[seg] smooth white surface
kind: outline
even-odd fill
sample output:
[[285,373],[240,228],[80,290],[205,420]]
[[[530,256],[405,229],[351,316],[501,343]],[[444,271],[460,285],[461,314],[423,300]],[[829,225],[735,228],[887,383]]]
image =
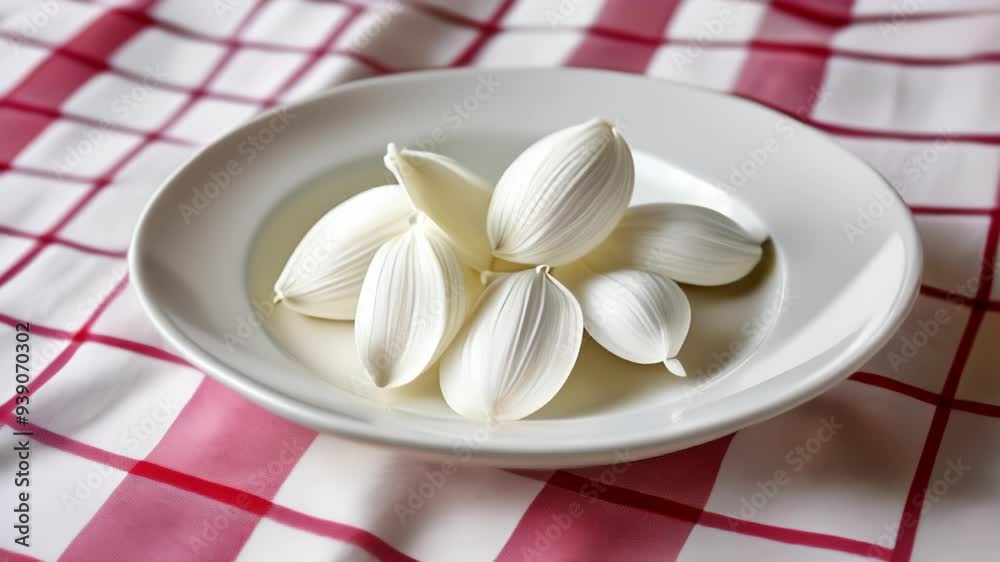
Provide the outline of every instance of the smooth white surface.
[[[886,184],[876,172],[815,130],[747,101],[640,77],[586,69],[489,71],[470,70],[417,73],[355,83],[290,108],[291,123],[250,160],[239,144],[268,126],[272,113],[219,139],[169,179],[144,212],[130,251],[132,280],[155,324],[194,364],[251,399],[302,424],[361,440],[443,458],[468,449],[471,461],[527,468],[609,463],[620,450],[642,458],[692,446],[781,413],[821,393],[856,369],[887,340],[909,309],[918,288],[922,254],[910,215],[896,195],[885,197]],[[432,149],[458,159],[492,182],[517,153],[541,135],[598,114],[617,122],[636,154],[636,190],[632,202],[683,201],[725,206],[771,233],[762,264],[745,280],[720,288],[685,288],[692,303],[694,325],[680,357],[691,374],[686,380],[662,375],[662,369],[626,364],[586,339],[577,368],[554,401],[528,419],[490,427],[455,416],[441,400],[434,371],[401,389],[369,400],[352,380],[359,368],[349,324],[315,321],[267,304],[269,288],[301,233],[330,206],[386,178],[379,161],[387,140]],[[228,186],[185,222],[179,209],[234,159],[241,167]],[[850,242],[843,225],[854,224],[858,211],[878,202],[885,211]],[[495,85],[461,120],[448,118],[485,82]],[[732,168],[746,166],[762,146],[773,149],[736,188]],[[662,174],[663,166],[684,168],[685,174]]]

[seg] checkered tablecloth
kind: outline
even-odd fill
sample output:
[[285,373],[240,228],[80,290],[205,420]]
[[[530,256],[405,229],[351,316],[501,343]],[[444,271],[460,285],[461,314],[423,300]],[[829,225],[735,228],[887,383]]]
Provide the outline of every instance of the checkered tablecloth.
[[[0,385],[5,418],[0,438],[0,557],[9,560],[413,560],[430,561],[847,560],[996,561],[1000,555],[1000,286],[996,278],[1000,160],[1000,0],[459,0],[367,1],[151,0],[145,1],[3,0],[0,4],[0,352],[8,375]],[[129,285],[124,257],[137,214],[161,181],[200,145],[264,109],[352,79],[398,71],[457,65],[597,66],[688,82],[758,100],[826,131],[887,176],[914,211],[925,248],[923,292],[905,325],[877,358],[835,389],[792,412],[705,445],[656,459],[578,470],[527,472],[421,462],[305,429],[253,405],[188,365],[152,328]],[[30,424],[22,427],[15,417],[15,325],[31,324]],[[30,430],[30,548],[16,544],[18,435]],[[858,210],[857,227],[876,218],[877,208]]]

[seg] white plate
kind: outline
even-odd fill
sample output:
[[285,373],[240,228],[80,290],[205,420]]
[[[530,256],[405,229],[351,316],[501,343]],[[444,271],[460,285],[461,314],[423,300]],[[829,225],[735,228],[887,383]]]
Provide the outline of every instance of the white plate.
[[[907,208],[877,173],[818,131],[744,100],[632,75],[573,69],[481,71],[473,69],[406,74],[350,84],[281,112],[267,114],[205,148],[164,184],[143,213],[130,252],[131,277],[151,318],[168,339],[199,368],[266,408],[321,431],[437,457],[458,453],[462,460],[516,467],[553,467],[613,462],[620,453],[639,459],[689,447],[781,413],[821,393],[851,373],[884,344],[905,315],[917,292],[922,252]],[[358,396],[351,382],[360,374],[349,323],[319,322],[268,305],[271,286],[296,241],[317,218],[336,203],[367,187],[392,182],[379,163],[387,141],[435,150],[455,157],[492,180],[521,149],[542,135],[598,114],[619,123],[637,156],[636,202],[683,200],[723,208],[752,230],[770,232],[765,260],[749,278],[721,289],[688,288],[695,319],[681,358],[692,376],[685,380],[669,376],[656,366],[636,366],[614,358],[587,339],[577,368],[555,400],[529,419],[489,428],[453,415],[439,395],[435,371],[399,391],[368,398]]]

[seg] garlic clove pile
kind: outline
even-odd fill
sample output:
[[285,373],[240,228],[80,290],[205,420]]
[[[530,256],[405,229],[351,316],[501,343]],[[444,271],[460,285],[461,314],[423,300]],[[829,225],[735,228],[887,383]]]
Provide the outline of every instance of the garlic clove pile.
[[487,231],[494,256],[515,263],[558,266],[574,261],[602,242],[614,228],[630,201],[634,184],[634,169],[631,151],[619,131],[602,118],[593,120],[552,133],[533,144],[516,158],[503,174],[494,190],[487,214]]
[[575,364],[582,340],[583,316],[579,305],[570,291],[548,273],[548,266],[503,275],[488,286],[480,297],[476,309],[463,331],[442,358],[440,369],[440,385],[446,401],[452,409],[463,416],[482,419],[513,420],[528,416],[549,402],[564,384]]
[[622,269],[641,269],[660,273],[678,282],[707,286],[715,286],[734,282],[751,272],[762,257],[762,247],[739,225],[722,214],[707,208],[689,205],[664,203],[641,205],[629,208],[618,225],[605,242],[583,259],[594,270]]
[[398,150],[395,144],[389,143],[383,162],[408,193],[414,205],[428,216],[449,236],[464,262],[478,271],[488,270],[492,260],[490,245],[486,230],[486,219],[492,188],[487,182],[466,169],[453,159],[435,153],[408,149]]
[[616,270],[597,274],[581,266],[584,274],[576,276],[569,286],[580,303],[587,332],[603,347],[620,358],[639,364],[663,363],[670,372],[678,376],[687,376],[684,368],[676,357],[689,331],[691,320],[690,304],[682,289],[673,281],[658,273],[636,270]]
[[357,349],[366,372],[377,386],[388,388],[398,387],[415,379],[435,362],[460,329],[467,312],[465,271],[450,243],[433,228],[426,217],[420,216],[412,228],[386,243],[377,251],[365,276],[358,302],[355,324],[355,337]]
[[390,185],[369,189],[346,200],[324,215],[306,234],[292,253],[274,286],[275,302],[282,302],[296,312],[315,317],[337,320],[350,320],[354,318],[363,279],[373,256],[382,244],[406,231],[415,212],[408,196],[400,186]]

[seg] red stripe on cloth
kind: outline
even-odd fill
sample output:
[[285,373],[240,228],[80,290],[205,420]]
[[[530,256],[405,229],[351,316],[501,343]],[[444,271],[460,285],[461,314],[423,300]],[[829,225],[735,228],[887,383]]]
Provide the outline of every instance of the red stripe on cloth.
[[40,562],[40,560],[20,553],[14,552],[4,549],[0,549],[0,555],[4,562]]
[[[685,542],[707,501],[731,439],[727,437],[703,445],[661,457],[639,461],[630,460],[628,451],[621,452],[619,462],[606,466],[555,472],[525,513],[501,553],[500,560],[532,559],[529,555],[537,551],[543,555],[542,559],[583,559],[587,553],[590,559],[674,559]],[[669,517],[650,517],[651,512]],[[603,527],[611,531],[598,532]]]
[[942,402],[941,396],[933,392],[887,377],[873,373],[863,372],[856,372],[850,376],[850,380],[882,388],[906,395],[929,404],[936,406]]
[[[649,42],[638,42],[623,38],[588,33],[565,62],[566,66],[601,68],[636,73],[642,73],[646,71],[658,47],[659,41]],[[679,0],[670,0],[653,3],[646,3],[640,7],[626,0],[607,0],[602,10],[593,25],[594,29],[615,31],[624,29],[644,37],[662,37],[670,20],[674,14]]]
[[147,458],[149,461],[226,485],[250,491],[261,497],[271,498],[317,435],[315,431],[303,427],[273,414],[210,378],[205,378],[160,442]]
[[336,41],[357,19],[365,10],[355,7],[351,7],[349,13],[336,25],[322,42],[310,54],[295,71],[290,74],[284,82],[280,84],[274,93],[261,104],[264,109],[277,105],[278,99],[300,80],[321,60],[325,53]]
[[[496,559],[500,562],[518,562],[530,560],[675,560],[694,524],[689,520],[652,515],[647,511],[603,499],[597,491],[590,482],[582,479],[583,485],[570,491],[559,485],[546,485],[534,500]],[[559,473],[562,478],[573,478],[566,473]],[[575,482],[565,482],[566,486],[573,486]]]
[[504,0],[494,13],[487,21],[480,25],[474,25],[480,29],[477,36],[452,62],[450,66],[454,67],[463,66],[470,64],[486,45],[499,31],[499,23],[514,5],[515,0]]
[[[801,119],[809,117],[816,102],[824,79],[828,55],[756,49],[751,49],[733,88],[734,93],[759,100]],[[758,36],[766,37],[781,34],[788,23],[784,14],[776,12],[773,3],[768,8],[757,32]],[[839,12],[850,13],[852,0],[840,0],[829,3]],[[801,0],[797,5],[813,5],[812,0]],[[832,33],[826,40],[832,39]]]
[[0,152],[0,163],[12,163],[20,152],[30,144],[53,120],[42,115],[26,113],[3,107],[0,107]]
[[[270,502],[317,434],[271,413],[206,377],[156,447],[125,479],[120,487],[73,544],[80,552],[110,554],[112,548],[124,559],[141,559],[151,551],[148,534],[154,530],[164,529],[154,550],[170,554],[166,559],[181,559],[193,556],[211,559],[234,559],[270,506]],[[223,512],[206,500],[190,501],[160,486],[152,486],[141,480],[148,478],[183,488],[172,479],[180,474],[188,475],[185,485],[197,484],[196,494],[242,509],[237,515],[229,515],[218,525],[214,519]],[[136,506],[163,502],[173,508],[156,511],[138,509],[142,516],[136,517]],[[123,533],[117,523],[130,518],[139,520],[134,529]]]
[[[14,89],[8,95],[9,99],[44,105],[50,108],[58,108],[73,92],[99,72],[95,67],[59,55],[50,55],[48,59],[36,68]],[[118,48],[141,31],[146,24],[124,16],[111,9],[71,39],[63,48],[103,59],[107,58]]]
[[[705,511],[683,503],[614,485],[603,485],[600,480],[591,480],[564,472],[559,472],[549,481],[549,486],[554,486],[579,495],[576,501],[589,503],[595,495],[599,500],[640,510],[652,514],[734,533],[762,538],[779,542],[855,554],[866,554],[873,551],[874,544],[838,536],[734,519],[721,514]],[[510,555],[521,554],[521,559],[532,559],[527,556],[538,550],[536,543],[521,540],[523,549]],[[555,529],[548,529],[548,525],[559,520],[558,516],[549,522],[543,521],[541,536],[547,531],[556,536]],[[549,546],[541,559],[549,559]],[[545,542],[536,532],[535,541]],[[672,559],[658,555],[655,559]],[[566,505],[571,506],[573,500],[569,500]],[[553,559],[564,559],[554,555]]]
[[[386,561],[415,562],[410,558],[368,531],[331,521],[319,519],[273,503],[267,499],[149,462],[118,455],[55,433],[39,426],[32,426],[35,438],[41,442],[65,452],[125,471],[136,477],[159,483],[231,506],[249,514],[265,515],[281,523],[320,535],[351,543]],[[81,558],[63,555],[66,560],[81,559],[130,559],[116,554],[108,558],[93,558],[91,550],[80,548],[87,555]],[[122,519],[103,519],[114,523],[131,520],[137,511],[129,507]],[[13,419],[9,414],[5,423],[11,427],[15,427]],[[99,549],[113,548],[114,544],[96,545]],[[73,549],[83,533],[82,531],[67,551]],[[137,559],[149,559],[147,550]],[[100,518],[100,512],[91,521],[91,525]],[[179,559],[191,558],[186,556]]]
[[[698,524],[721,530],[726,530],[779,542],[847,553],[868,557],[878,548],[876,544],[834,535],[779,527],[745,520],[737,520],[721,514],[705,512],[699,520]],[[887,559],[887,556],[876,556],[877,559]]]
[[827,59],[800,54],[757,51],[752,50],[743,66],[733,88],[733,93],[763,102],[767,105],[805,121],[809,117],[818,98],[825,74]]
[[655,2],[647,2],[639,6],[632,0],[606,0],[594,26],[623,32],[640,37],[655,38],[663,37],[667,24],[671,20],[682,0],[662,0]]
[[[950,413],[949,405],[955,398],[965,366],[969,358],[979,330],[986,313],[985,309],[977,307],[973,309],[961,339],[942,391],[942,397],[946,402],[937,407],[911,485],[898,530],[896,542],[891,560],[895,562],[908,562],[911,558],[922,511],[924,498],[943,439]],[[979,287],[975,298],[977,302],[987,301],[991,293],[992,281],[996,266],[998,245],[1000,241],[1000,217],[991,216],[979,277]],[[1000,185],[997,185],[995,200],[1000,202]]]

